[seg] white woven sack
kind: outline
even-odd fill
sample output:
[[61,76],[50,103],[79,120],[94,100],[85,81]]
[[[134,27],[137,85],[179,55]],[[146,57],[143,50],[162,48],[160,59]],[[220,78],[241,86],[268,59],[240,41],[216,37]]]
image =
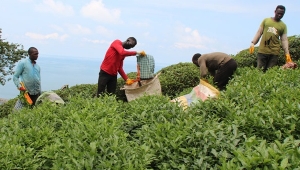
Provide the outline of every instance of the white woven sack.
[[128,101],[128,102],[136,99],[143,96],[148,95],[161,95],[161,87],[158,75],[156,75],[153,79],[147,80],[142,80],[140,81],[141,85],[141,87],[138,82],[133,83],[132,85],[123,85],[125,86],[121,89],[124,90],[125,90],[125,94]]

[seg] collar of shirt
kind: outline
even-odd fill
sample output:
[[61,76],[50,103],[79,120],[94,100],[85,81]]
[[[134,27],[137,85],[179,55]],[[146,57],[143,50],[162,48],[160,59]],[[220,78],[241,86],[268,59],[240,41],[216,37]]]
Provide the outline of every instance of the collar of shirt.
[[27,59],[31,62],[29,63],[36,64],[36,61],[35,60],[31,60],[30,58]]

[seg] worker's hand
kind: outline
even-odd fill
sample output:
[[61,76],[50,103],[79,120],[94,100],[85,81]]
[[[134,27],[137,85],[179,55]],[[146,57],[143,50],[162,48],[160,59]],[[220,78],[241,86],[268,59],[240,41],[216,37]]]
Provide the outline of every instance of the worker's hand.
[[142,52],[138,52],[138,55],[145,56],[146,56],[146,55],[145,51],[140,51]]
[[296,69],[297,68],[297,64],[293,62],[288,62],[281,67],[284,69]]
[[27,90],[23,87],[20,87],[19,90],[21,91],[25,91]]
[[254,44],[252,42],[249,49],[249,53],[252,54],[254,53]]
[[128,78],[126,81],[127,86],[128,85],[132,85],[134,82],[134,80]]
[[290,54],[286,54],[285,57],[286,55],[286,63],[292,62],[292,60],[290,56]]

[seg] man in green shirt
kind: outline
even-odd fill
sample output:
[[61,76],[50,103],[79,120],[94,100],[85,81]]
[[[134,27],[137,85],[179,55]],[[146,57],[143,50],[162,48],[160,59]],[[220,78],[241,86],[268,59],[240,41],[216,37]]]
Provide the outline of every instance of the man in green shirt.
[[266,18],[263,20],[256,34],[251,42],[251,45],[249,50],[251,54],[254,52],[254,45],[257,44],[260,39],[261,37],[261,39],[258,50],[257,61],[257,68],[263,69],[264,73],[268,68],[275,66],[277,62],[279,56],[281,43],[286,56],[286,58],[290,58],[289,50],[288,49],[287,28],[284,22],[282,21],[281,20],[285,13],[285,7],[281,5],[278,5],[275,10],[275,15],[274,17]]

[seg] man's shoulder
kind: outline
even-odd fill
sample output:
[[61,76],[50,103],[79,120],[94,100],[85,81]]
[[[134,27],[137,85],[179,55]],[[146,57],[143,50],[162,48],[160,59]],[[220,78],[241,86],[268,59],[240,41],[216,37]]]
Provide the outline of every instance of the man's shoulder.
[[286,25],[281,19],[279,23],[285,27],[286,27]]
[[263,21],[268,20],[272,20],[272,17],[267,17],[263,19]]
[[117,39],[112,42],[113,43],[122,43],[122,41],[118,39]]
[[266,23],[264,22],[272,21],[272,18],[270,17],[266,17],[268,18],[264,18],[261,23],[262,24]]
[[223,52],[213,52],[211,53],[203,54],[203,56],[228,56],[231,57],[229,55]]
[[121,45],[122,47],[122,41],[118,39],[114,40],[111,44],[111,48],[112,47]]
[[28,60],[28,58],[24,58],[20,60],[19,59],[18,64],[23,64],[27,62]]

